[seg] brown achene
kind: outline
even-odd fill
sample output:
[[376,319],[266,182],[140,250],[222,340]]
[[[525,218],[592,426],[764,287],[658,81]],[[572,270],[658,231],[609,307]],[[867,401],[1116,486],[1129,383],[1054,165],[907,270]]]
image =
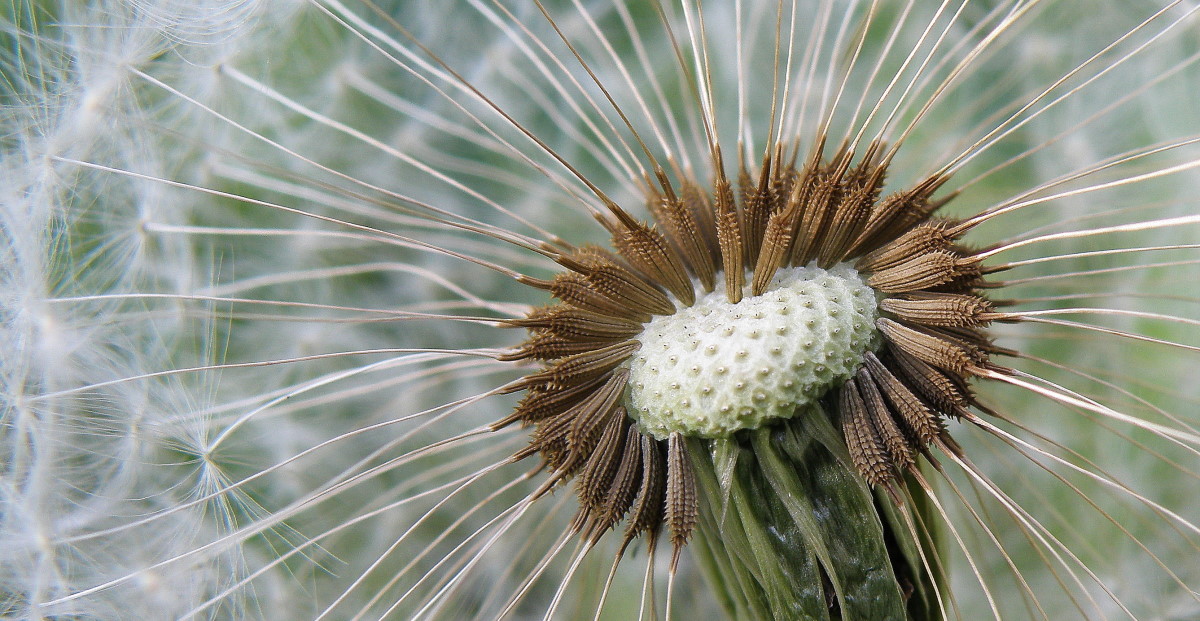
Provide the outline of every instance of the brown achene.
[[874,142],[858,157],[845,145],[823,159],[825,141],[818,141],[806,162],[799,166],[796,147],[769,149],[758,171],[741,164],[735,193],[719,166],[708,193],[694,179],[682,178],[676,188],[662,172],[644,184],[653,226],[639,221],[614,204],[600,221],[612,235],[612,251],[594,247],[575,248],[554,257],[566,270],[550,281],[521,277],[523,283],[548,291],[559,301],[508,324],[528,329],[531,336],[504,359],[537,361],[541,366],[510,387],[526,394],[513,413],[492,426],[496,430],[515,423],[534,427],[530,443],[513,460],[538,456],[550,476],[538,493],[543,494],[574,478],[580,507],[572,528],[591,545],[623,519],[627,520],[619,557],[633,540],[645,534],[652,551],[665,525],[671,536],[674,566],[697,524],[697,489],[680,432],[661,441],[641,432],[621,401],[630,375],[624,364],[639,347],[638,333],[651,316],[669,314],[721,286],[731,304],[764,293],[778,269],[813,264],[824,269],[847,261],[880,296],[882,348],[866,354],[854,377],[829,391],[826,410],[837,414],[853,464],[867,483],[884,487],[899,502],[895,483],[905,471],[915,471],[922,456],[935,465],[928,446],[955,453],[960,450],[944,429],[943,418],[967,416],[977,404],[968,385],[972,377],[1005,370],[989,361],[998,352],[984,331],[990,322],[1007,318],[982,293],[988,271],[973,250],[958,243],[969,225],[933,214],[952,197],[932,198],[948,178],[934,175],[906,190],[881,197],[891,152]]

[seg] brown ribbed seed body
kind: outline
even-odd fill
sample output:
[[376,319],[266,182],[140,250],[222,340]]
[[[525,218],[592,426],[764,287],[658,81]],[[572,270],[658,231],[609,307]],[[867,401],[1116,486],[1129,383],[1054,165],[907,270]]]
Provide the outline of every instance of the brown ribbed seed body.
[[739,170],[736,189],[720,166],[720,152],[714,152],[716,172],[707,192],[696,179],[646,181],[646,201],[656,223],[643,223],[609,202],[610,216],[599,218],[613,238],[613,251],[588,246],[549,252],[566,271],[549,280],[520,276],[519,281],[550,292],[558,301],[507,324],[529,330],[530,338],[502,358],[516,362],[537,361],[541,366],[510,387],[527,393],[514,412],[492,426],[497,429],[514,424],[533,427],[530,444],[513,457],[518,460],[537,456],[552,476],[539,493],[574,479],[580,504],[573,528],[591,542],[626,519],[622,551],[633,539],[645,535],[652,549],[664,527],[669,530],[675,561],[696,527],[698,504],[696,484],[680,433],[661,441],[641,431],[622,401],[629,374],[626,362],[641,346],[638,337],[646,321],[692,304],[698,295],[719,288],[731,304],[766,292],[777,270],[793,266],[852,264],[879,296],[881,347],[866,354],[854,378],[827,389],[826,408],[841,426],[852,463],[868,483],[890,487],[934,445],[943,450],[958,450],[945,433],[944,417],[961,417],[977,404],[967,384],[983,371],[1004,371],[989,360],[996,352],[984,329],[1000,316],[981,292],[986,271],[977,256],[959,241],[968,228],[953,219],[931,217],[948,198],[931,198],[947,179],[938,175],[881,198],[891,152],[874,143],[858,158],[844,146],[826,161],[816,152],[798,169],[782,144],[768,150],[760,170]]

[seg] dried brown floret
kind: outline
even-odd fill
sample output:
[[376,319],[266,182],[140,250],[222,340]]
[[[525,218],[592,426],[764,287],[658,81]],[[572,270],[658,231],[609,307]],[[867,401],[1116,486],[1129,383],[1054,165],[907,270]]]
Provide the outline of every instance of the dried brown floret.
[[643,223],[631,219],[622,222],[623,226],[613,233],[614,248],[634,267],[651,277],[674,294],[684,305],[694,304],[694,289],[681,259],[660,231]]
[[843,432],[852,461],[858,471],[868,483],[873,485],[884,484],[892,479],[893,475],[887,453],[871,422],[870,418],[855,381],[851,379],[844,384],[840,392],[839,407],[841,413]]
[[905,320],[931,326],[960,327],[975,327],[985,325],[991,321],[994,315],[992,304],[984,298],[975,295],[946,293],[914,292],[881,300],[880,308]]
[[895,347],[938,368],[962,376],[974,375],[981,371],[981,363],[987,356],[973,345],[957,339],[947,338],[943,335],[905,325],[889,319],[881,318],[876,323],[886,339]]
[[894,474],[915,465],[914,452],[909,439],[897,423],[891,411],[868,371],[864,368],[860,370],[856,377],[860,395],[865,406],[872,426],[887,453],[890,468]]
[[625,544],[641,534],[649,534],[652,546],[662,524],[665,507],[666,472],[667,468],[660,443],[644,434],[641,438],[642,468],[642,480],[638,495],[630,514],[625,535]]
[[976,279],[980,276],[979,261],[976,257],[964,257],[952,252],[939,250],[912,257],[897,265],[872,273],[868,280],[868,284],[879,291],[887,293],[902,293],[947,286],[962,281]]
[[927,221],[912,228],[894,240],[863,256],[856,262],[855,267],[863,271],[877,271],[898,265],[914,257],[937,251],[954,251],[956,239],[950,231],[958,223],[952,220],[939,219]]
[[684,440],[681,434],[675,433],[668,438],[667,480],[665,520],[671,531],[671,539],[673,546],[672,568],[678,563],[679,553],[691,538],[698,519],[698,502],[694,475],[683,446]]
[[941,420],[937,413],[893,374],[894,373],[873,354],[869,352],[865,357],[865,363],[874,381],[911,434],[923,444],[928,444],[941,436],[944,428]]

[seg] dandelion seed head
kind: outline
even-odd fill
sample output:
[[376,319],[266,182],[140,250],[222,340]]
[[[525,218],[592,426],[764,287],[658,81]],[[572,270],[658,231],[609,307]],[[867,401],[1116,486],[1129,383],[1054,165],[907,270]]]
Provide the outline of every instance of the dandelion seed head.
[[[877,314],[875,294],[853,268],[842,264],[827,270],[815,266],[780,269],[766,292],[731,305],[722,290],[702,295],[693,306],[650,320],[639,338],[643,348],[630,360],[629,411],[644,431],[662,440],[675,432],[708,438],[725,437],[743,429],[754,429],[771,420],[791,417],[852,375],[861,364],[863,352],[880,344],[874,325]],[[698,346],[708,355],[697,357],[693,352]],[[825,364],[821,372],[809,361]],[[837,305],[843,312],[830,312]],[[704,366],[691,366],[698,359]],[[814,347],[804,346],[811,339]]]

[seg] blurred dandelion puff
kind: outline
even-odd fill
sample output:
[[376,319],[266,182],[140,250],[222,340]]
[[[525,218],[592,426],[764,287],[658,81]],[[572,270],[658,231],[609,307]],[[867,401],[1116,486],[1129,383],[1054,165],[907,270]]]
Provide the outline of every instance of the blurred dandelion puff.
[[229,0],[71,3],[12,0],[4,10],[2,63],[3,399],[0,414],[0,616],[19,618],[635,618],[840,619],[1193,618],[1200,614],[1197,396],[1197,216],[1196,3],[1189,1],[994,0],[456,1],[447,3]]

